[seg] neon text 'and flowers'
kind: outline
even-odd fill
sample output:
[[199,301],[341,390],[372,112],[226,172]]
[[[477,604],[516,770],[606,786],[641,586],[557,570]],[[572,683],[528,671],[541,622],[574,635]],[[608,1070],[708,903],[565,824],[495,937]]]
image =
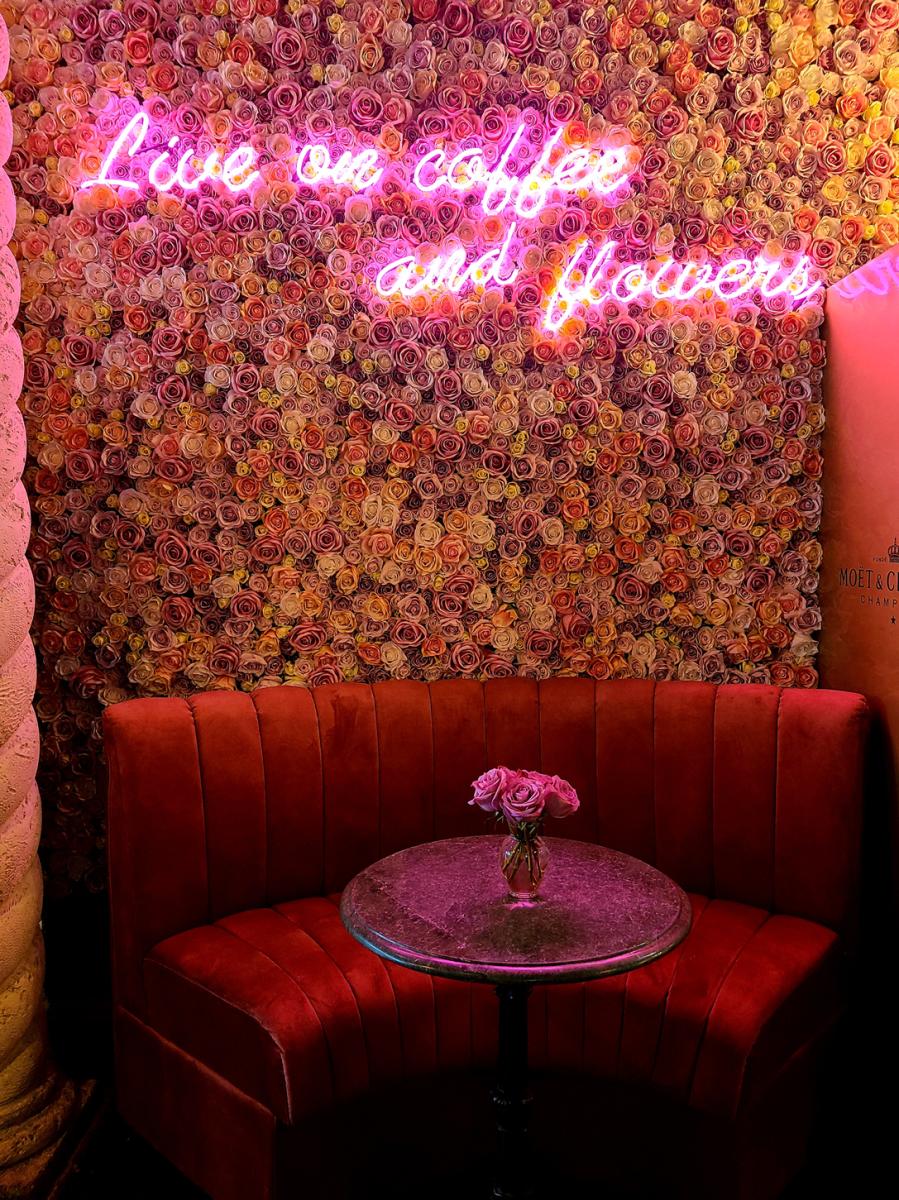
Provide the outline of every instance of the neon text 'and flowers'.
[[[475,254],[456,242],[410,250],[387,263],[375,276],[374,290],[385,299],[500,287],[513,283],[521,273],[519,261],[528,236],[521,226],[538,217],[557,197],[574,194],[599,197],[611,205],[638,165],[639,152],[630,144],[597,146],[567,145],[563,126],[547,132],[541,145],[527,147],[527,126],[521,121],[500,147],[466,146],[454,153],[441,145],[419,154],[410,169],[411,185],[423,197],[463,196],[480,210],[484,219],[506,219],[493,245]],[[823,286],[807,256],[794,257],[789,263],[758,254],[715,263],[686,256],[639,263],[620,259],[617,242],[610,238],[598,246],[582,237],[559,272],[544,304],[543,331],[552,334],[562,329],[569,318],[601,309],[607,303],[707,300],[730,301],[749,296],[759,305],[796,307],[815,298]],[[247,193],[262,176],[257,151],[247,142],[227,152],[215,147],[205,153],[177,136],[164,139],[143,110],[132,116],[108,148],[96,175],[81,182],[81,190],[100,186],[134,192],[145,186],[160,192],[196,192],[203,183],[219,183],[233,194]],[[289,158],[296,182],[311,188],[330,187],[366,194],[380,184],[391,165],[373,146],[334,150],[322,142],[297,145]]]

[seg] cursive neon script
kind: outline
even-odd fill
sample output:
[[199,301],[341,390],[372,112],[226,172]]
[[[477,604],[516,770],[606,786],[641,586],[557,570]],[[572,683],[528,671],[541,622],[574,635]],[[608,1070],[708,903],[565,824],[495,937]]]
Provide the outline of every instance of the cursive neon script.
[[384,297],[396,295],[408,298],[421,293],[447,291],[458,293],[471,286],[484,287],[491,283],[501,286],[514,282],[520,272],[518,268],[509,269],[508,259],[513,238],[516,232],[516,224],[512,223],[500,247],[486,251],[466,266],[466,250],[461,247],[437,254],[424,263],[414,255],[408,255],[395,260],[382,269],[376,277],[376,290]]
[[545,140],[534,161],[521,174],[509,169],[510,162],[526,131],[524,123],[518,125],[494,168],[488,167],[482,147],[466,148],[450,158],[444,149],[437,148],[424,155],[411,172],[413,184],[420,192],[429,193],[443,189],[465,193],[482,189],[481,208],[487,216],[510,211],[520,218],[534,217],[545,207],[554,192],[567,193],[585,190],[608,196],[631,175],[636,151],[630,146],[596,149],[580,146],[556,156],[564,131],[561,127]]
[[[527,127],[521,122],[513,132],[494,167],[489,166],[483,146],[465,148],[451,157],[440,147],[427,152],[412,166],[412,185],[424,195],[446,189],[459,193],[482,192],[480,203],[486,216],[508,212],[525,219],[538,215],[554,193],[592,191],[605,197],[615,191],[631,175],[638,152],[630,145],[594,149],[586,146],[562,149],[563,127],[558,128],[544,140],[530,163],[518,163]],[[260,177],[255,148],[245,142],[226,155],[219,148],[200,156],[197,146],[186,142],[176,151],[181,138],[173,135],[149,165],[146,182],[158,191],[196,191],[203,182],[221,182],[232,194],[247,191]],[[293,156],[295,180],[312,187],[327,183],[361,192],[380,182],[387,165],[373,147],[344,151],[334,160],[326,144],[310,143],[300,146]],[[153,151],[144,149],[151,127],[149,116],[141,110],[128,121],[109,147],[97,175],[80,183],[81,190],[101,185],[137,191],[141,183],[127,172],[136,156]]]
[[[488,154],[483,145],[472,145],[453,152],[441,146],[425,150],[413,163],[408,182],[424,199],[453,193],[471,201],[468,211],[478,207],[497,232],[495,244],[469,258],[469,252],[454,240],[441,246],[411,248],[382,267],[374,278],[374,289],[380,297],[402,299],[511,285],[519,278],[525,235],[519,225],[538,217],[557,195],[596,195],[616,205],[615,193],[630,178],[639,154],[633,145],[571,146],[564,141],[564,127],[549,130],[538,145],[528,143],[528,127],[522,120],[503,143]],[[823,286],[807,256],[787,263],[759,254],[716,263],[669,257],[649,262],[620,261],[618,243],[608,239],[597,246],[586,237],[574,244],[544,302],[542,328],[549,336],[564,331],[568,322],[610,303],[735,301],[745,296],[768,308],[794,307],[813,300]],[[246,142],[227,153],[217,148],[203,154],[196,143],[172,135],[164,145],[146,113],[140,110],[128,121],[110,145],[97,175],[80,183],[82,190],[100,185],[134,191],[144,184],[162,192],[194,192],[205,182],[218,182],[234,194],[246,192],[262,175],[256,149]],[[334,152],[321,142],[296,146],[289,157],[296,182],[309,187],[331,186],[359,193],[372,189],[382,180],[389,164],[375,147],[355,147]]]
[[753,294],[762,303],[782,296],[792,307],[809,301],[823,288],[823,283],[813,278],[813,263],[804,255],[791,266],[758,254],[752,258],[735,258],[722,263],[677,262],[671,257],[643,264],[617,262],[614,257],[617,243],[607,239],[586,262],[593,243],[583,238],[575,247],[546,304],[543,328],[550,332],[556,332],[567,318],[586,308],[601,306],[611,300],[623,303],[654,299],[680,303],[695,299],[714,299],[728,301]]
[[[172,152],[181,139],[175,136],[169,138],[166,148],[153,159],[147,171],[147,183],[159,192],[168,192],[176,188],[188,192],[196,191],[205,181],[219,181],[233,194],[244,192],[260,177],[255,149],[248,143],[242,144],[225,156],[220,149],[214,149],[204,157],[199,156],[196,146],[187,144],[176,158]],[[327,146],[313,143],[301,146],[296,154],[294,167],[297,181],[312,186],[328,182],[359,192],[373,186],[382,177],[384,168],[378,164],[378,152],[370,148],[344,152],[334,160]],[[81,189],[104,185],[136,191],[140,185],[136,179],[115,173],[117,168],[125,165],[142,151],[151,124],[146,113],[138,112],[129,121],[114,140],[102,162],[98,175],[81,183]]]

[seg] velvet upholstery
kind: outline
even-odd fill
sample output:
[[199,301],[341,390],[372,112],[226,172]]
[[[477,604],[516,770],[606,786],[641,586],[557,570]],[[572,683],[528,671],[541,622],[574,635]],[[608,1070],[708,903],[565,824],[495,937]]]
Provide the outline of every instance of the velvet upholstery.
[[[334,896],[247,911],[167,939],[149,954],[144,970],[150,1025],[288,1123],[395,1079],[474,1064],[489,1066],[495,1050],[496,1003],[492,989],[418,974],[377,958],[344,932]],[[834,1022],[839,998],[837,936],[821,926],[742,905],[693,896],[694,932],[684,944],[660,962],[628,974],[586,984],[535,989],[530,1023],[531,1059],[535,1067],[552,1066],[651,1085],[703,1110],[733,1116],[765,1088],[804,1041],[816,1038]]]
[[[120,1019],[118,1078],[124,1112],[217,1200],[280,1197],[308,1125],[358,1098],[416,1078],[489,1065],[495,1052],[495,1000],[490,989],[422,976],[378,959],[345,934],[336,909],[339,890],[358,870],[385,854],[424,840],[483,831],[484,815],[466,804],[471,779],[491,764],[506,763],[565,775],[581,794],[581,810],[551,832],[602,842],[655,863],[692,893],[695,927],[676,953],[629,975],[582,985],[537,989],[532,1000],[531,1047],[534,1066],[633,1088],[734,1132],[733,1179],[764,1149],[745,1140],[775,1134],[758,1113],[777,1110],[778,1089],[817,1049],[841,1010],[845,950],[855,918],[866,708],[858,695],[741,685],[519,679],[351,684],[125,702],[108,710],[110,879],[116,1004]],[[175,1144],[181,1137],[216,1142],[203,1097],[218,1086],[262,1158],[254,1190],[240,1192]],[[153,1078],[183,1074],[198,1102],[175,1124],[147,1116],[148,1098],[132,1096],[145,1057],[159,1059]],[[789,1106],[801,1139],[810,1097]]]

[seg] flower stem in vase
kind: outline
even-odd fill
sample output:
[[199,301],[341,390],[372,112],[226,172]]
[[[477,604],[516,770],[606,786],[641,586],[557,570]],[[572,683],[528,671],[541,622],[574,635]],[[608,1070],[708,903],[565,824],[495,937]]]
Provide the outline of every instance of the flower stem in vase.
[[510,836],[504,839],[501,848],[501,869],[509,888],[509,901],[534,901],[538,899],[538,894],[545,870],[548,852],[542,837],[540,823],[523,821],[515,823],[509,822]]

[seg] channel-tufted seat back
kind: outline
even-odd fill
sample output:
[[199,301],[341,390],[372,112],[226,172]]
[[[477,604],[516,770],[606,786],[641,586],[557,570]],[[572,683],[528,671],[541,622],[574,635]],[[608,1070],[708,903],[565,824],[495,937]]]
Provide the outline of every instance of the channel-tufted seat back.
[[567,777],[581,794],[581,810],[548,832],[601,842],[654,863],[692,892],[806,918],[842,932],[852,924],[857,881],[865,707],[862,697],[840,692],[782,690],[766,686],[515,678],[502,680],[341,684],[308,689],[285,686],[245,693],[213,692],[186,699],[140,699],[108,709],[110,881],[117,1001],[135,1013],[144,1011],[142,963],[149,950],[166,937],[239,911],[339,890],[360,869],[386,854],[420,841],[484,831],[485,815],[467,805],[471,779],[494,764],[537,769]]

